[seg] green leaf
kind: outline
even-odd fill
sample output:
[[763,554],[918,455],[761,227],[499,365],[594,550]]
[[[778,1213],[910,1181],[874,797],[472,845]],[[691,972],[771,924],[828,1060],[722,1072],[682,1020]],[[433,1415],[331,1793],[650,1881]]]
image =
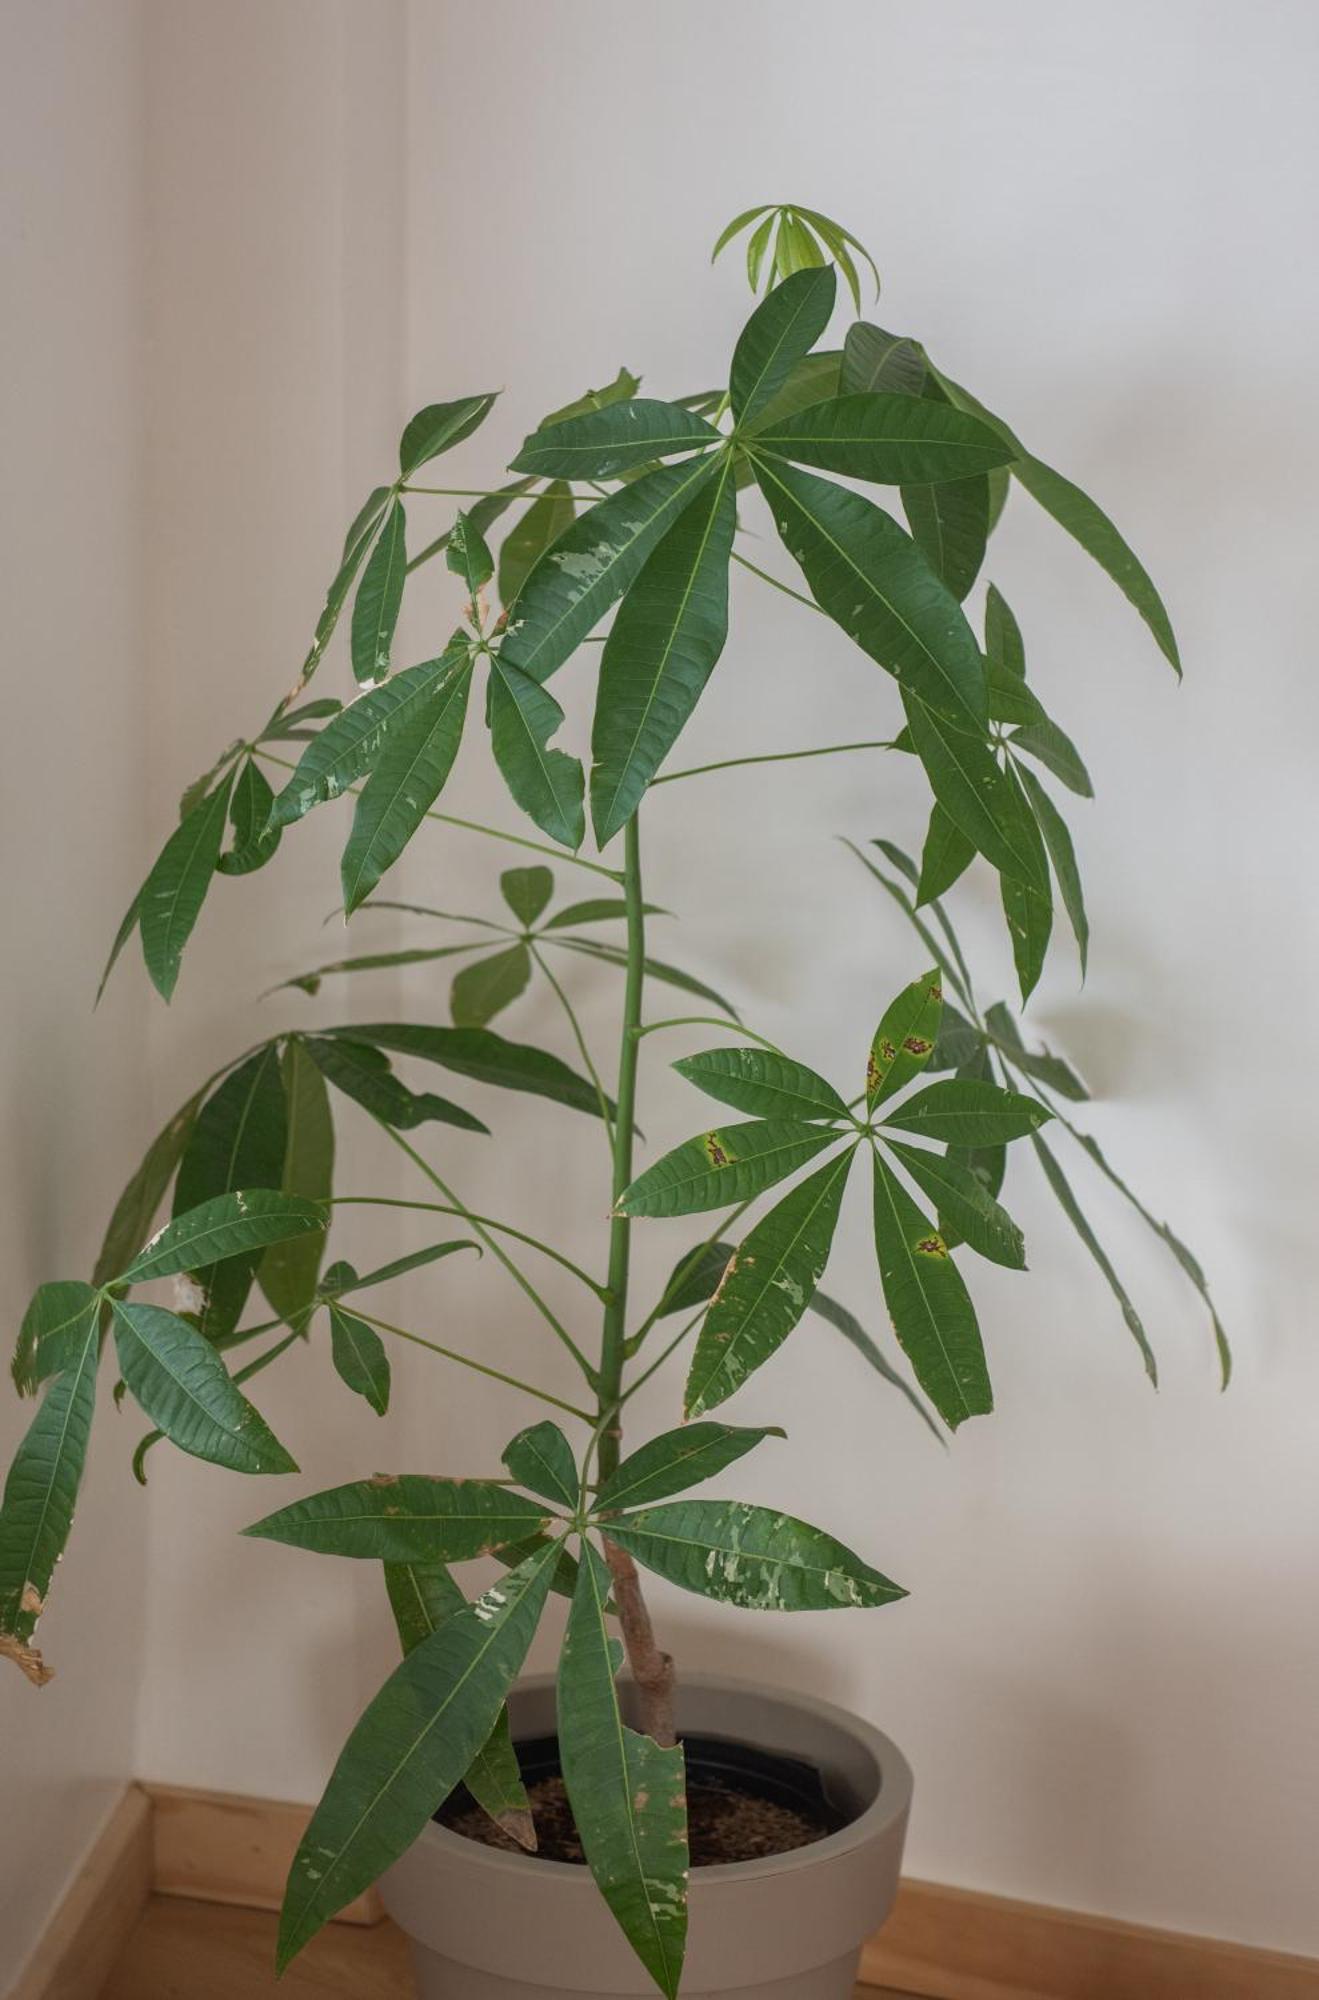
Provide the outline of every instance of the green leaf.
[[676,2000],[682,1972],[687,1927],[686,1886],[688,1859],[684,1750],[678,1744],[666,1748],[622,1724],[615,1681],[615,1660],[605,1616],[609,1593],[608,1571],[593,1547],[586,1544],[560,1659],[557,1695],[558,1737],[564,1777],[574,1818],[596,1884],[636,1955],[667,2000]]
[[504,901],[520,923],[529,928],[535,924],[552,897],[554,882],[552,870],[542,865],[505,870],[500,877],[500,888]]
[[19,1395],[35,1395],[40,1382],[77,1364],[88,1335],[89,1326],[99,1314],[102,1298],[97,1288],[80,1281],[50,1281],[39,1287],[24,1314],[10,1370]]
[[867,1067],[867,1101],[871,1110],[910,1081],[928,1064],[939,1036],[944,995],[937,966],[903,989],[884,1012],[874,1037]]
[[958,1070],[975,1059],[982,1046],[982,1032],[945,999],[935,1050],[926,1067],[933,1071]]
[[[621,898],[590,898],[565,906],[548,919],[544,928],[548,931],[556,931],[582,924],[626,919],[628,912],[627,902]],[[646,903],[641,906],[644,915],[665,915],[670,914],[658,906]]]
[[342,610],[363,562],[378,532],[381,520],[393,496],[393,488],[378,488],[373,491],[350,527],[344,545],[339,568],[330,584],[311,644],[300,673],[298,686],[305,685],[315,671],[336,629]]
[[501,603],[507,608],[513,604],[528,574],[542,555],[571,525],[576,516],[576,502],[564,482],[551,482],[533,502],[506,536],[500,548],[498,567],[498,592]]
[[390,506],[356,592],[351,627],[351,656],[354,675],[359,683],[369,685],[383,680],[389,674],[394,636],[399,614],[407,568],[406,517],[403,502],[396,497]]
[[[981,475],[939,484],[903,484],[901,498],[912,535],[936,572],[959,602],[965,599],[975,582],[984,559],[989,531],[990,491],[988,477]],[[913,408],[950,407],[921,403],[913,404]]]
[[722,442],[721,434],[701,417],[678,405],[648,398],[635,398],[558,422],[529,435],[509,469],[547,478],[597,480],[616,478],[623,472],[675,453],[685,453]]
[[326,1212],[322,1204],[263,1189],[222,1194],[176,1216],[152,1237],[132,1263],[117,1277],[126,1284],[136,1284],[152,1278],[185,1272],[301,1235],[324,1231]]
[[711,254],[711,263],[715,262],[723,249],[744,227],[769,211],[772,219],[773,209],[771,204],[762,204],[742,212],[726,225],[717,239]]
[[305,1038],[304,1046],[316,1066],[328,1080],[374,1116],[395,1129],[411,1130],[433,1120],[470,1131],[487,1132],[485,1124],[460,1106],[431,1093],[413,1093],[393,1074],[390,1064],[373,1042],[337,1036]]
[[374,769],[357,801],[351,833],[342,858],[341,873],[345,912],[349,914],[367,897],[410,842],[448,777],[461,741],[471,677],[470,662],[455,660],[404,719],[396,714],[386,730]]
[[233,782],[232,771],[178,826],[162,850],[140,892],[140,928],[144,960],[153,983],[166,1001],[171,999],[178,977],[183,950],[199,915],[218,862]]
[[489,686],[489,720],[493,755],[514,800],[550,838],[573,850],[580,846],[585,835],[584,776],[580,760],[549,745],[565,718],[557,701],[531,676],[506,662],[502,653],[493,658]]
[[858,320],[848,330],[844,345],[841,378],[841,393],[893,392],[919,398],[925,383],[926,363],[920,344],[912,339],[891,334],[872,324]]
[[688,1311],[709,1299],[717,1288],[736,1249],[732,1243],[715,1241],[701,1245],[678,1260],[662,1294],[656,1317],[666,1317],[681,1311]]
[[[483,1810],[526,1850],[535,1851],[537,1844],[535,1827],[512,1742],[506,1707],[502,1708],[490,1735],[462,1779]],[[455,1613],[466,1608],[467,1600],[443,1564],[408,1565],[383,1564],[386,1586],[405,1655]]]
[[1042,1139],[1035,1135],[1032,1141],[1047,1181],[1060,1206],[1103,1275],[1117,1301],[1125,1323],[1141,1354],[1147,1375],[1156,1387],[1158,1382],[1157,1362],[1140,1316],[1107,1254],[1084,1214],[1059,1163]]
[[[1044,893],[1009,876],[999,878],[1002,906],[1010,937],[1023,1005],[1027,1002],[1042,973],[1052,929],[1053,905],[1051,888],[1047,883]],[[1009,760],[1004,774],[1028,814],[1032,809],[1022,788],[1018,768]]]
[[[536,1552],[553,1545],[549,1536],[542,1532],[490,1552],[496,1562],[510,1569]],[[550,1588],[556,1594],[571,1599],[576,1586],[578,1564],[562,1540],[557,1543],[559,1552],[554,1568]]]
[[895,676],[907,697],[916,697],[963,730],[983,731],[988,716],[983,663],[974,635],[955,600],[911,540],[886,513],[864,497],[782,462],[756,459],[756,473],[785,546],[803,570],[817,603],[866,654]]
[[[647,955],[644,960],[644,969],[647,979],[669,985],[708,1001],[737,1022],[739,1017],[732,1005],[713,988],[681,969]],[[628,955],[621,948],[592,939],[574,938],[552,939],[561,947],[625,969]]]
[[[757,428],[754,447],[837,474],[878,482],[922,487],[932,482],[965,482],[1012,458],[998,431],[948,404],[932,402],[899,393],[844,394],[811,406],[781,420]],[[982,488],[981,520],[987,523],[988,495]]]
[[321,1288],[324,1296],[338,1296],[368,1288],[406,1274],[464,1249],[471,1249],[481,1256],[481,1248],[474,1240],[464,1238],[446,1240],[406,1254],[360,1277],[348,1263],[335,1263],[326,1273]]
[[654,545],[712,475],[717,459],[713,455],[657,468],[581,514],[536,563],[519,592],[499,655],[503,663],[542,683],[571,655],[637,575]]
[[669,1152],[636,1179],[617,1201],[616,1212],[623,1215],[670,1216],[729,1206],[748,1200],[797,1170],[840,1136],[836,1131],[791,1120],[783,1119],[736,1124],[696,1136]]
[[1092,782],[1075,746],[1059,726],[1046,718],[1015,730],[1009,740],[1015,750],[1022,751],[1038,760],[1077,795],[1087,798],[1094,797]]
[[647,1504],[684,1491],[711,1478],[750,1451],[765,1438],[787,1436],[779,1426],[735,1427],[716,1422],[698,1422],[658,1435],[629,1455],[598,1491],[593,1508],[597,1515]]
[[898,1371],[893,1367],[855,1316],[836,1300],[817,1289],[811,1300],[809,1309],[841,1333],[885,1382],[899,1391],[935,1437],[942,1443],[943,1437],[934,1418],[920,1397]]
[[[247,1189],[281,1189],[287,1139],[287,1114],[278,1048],[271,1042],[251,1055],[224,1079],[199,1112],[180,1160],[171,1211],[176,1218],[214,1198]],[[201,1317],[202,1331],[212,1340],[234,1331],[243,1310],[261,1254],[259,1248],[246,1255],[198,1266],[193,1273],[206,1298]]]
[[847,1119],[847,1106],[833,1086],[811,1069],[784,1056],[759,1047],[713,1049],[675,1062],[672,1068],[711,1097],[756,1116],[816,1120]]
[[729,459],[718,476],[691,504],[657,544],[623,600],[603,649],[592,737],[591,804],[596,840],[602,848],[631,816],[691,714],[722,651],[728,624],[728,571],[736,524],[736,500]]
[[874,1224],[876,1249],[885,1300],[897,1335],[921,1386],[952,1429],[969,1417],[992,1410],[993,1400],[981,1337],[970,1297],[942,1236],[910,1198],[879,1153],[875,1153]]
[[409,1653],[451,1616],[466,1607],[467,1599],[445,1565],[439,1562],[412,1564],[386,1562],[383,1566],[386,1588],[403,1652]]
[[1043,968],[1052,927],[1052,899],[1009,877],[1000,877],[1000,886],[1002,905],[1011,943],[1023,1004],[1028,1000],[1038,981]]
[[808,354],[795,364],[774,396],[761,413],[757,428],[774,426],[780,419],[839,395],[842,358],[841,350],[833,349]]
[[942,1144],[976,1147],[1008,1142],[1034,1133],[1054,1115],[1038,1099],[998,1088],[994,1083],[968,1080],[942,1079],[929,1084],[886,1115],[884,1124]]
[[497,953],[473,962],[456,975],[451,988],[450,1007],[451,1016],[456,1026],[484,1026],[520,996],[530,981],[532,965],[526,946],[518,942]]
[[338,797],[372,767],[388,729],[407,730],[417,712],[428,708],[438,688],[445,686],[459,656],[466,659],[466,641],[450,646],[442,656],[400,672],[380,686],[367,690],[326,724],[305,751],[283,791],[274,799],[273,816],[282,825],[292,824],[317,805]]
[[696,1594],[752,1609],[792,1611],[879,1607],[908,1594],[827,1533],[783,1513],[734,1501],[685,1499],[609,1522],[609,1537],[655,1573]]
[[364,1398],[379,1415],[384,1416],[388,1408],[391,1383],[391,1369],[384,1345],[376,1331],[361,1319],[332,1303],[329,1307],[333,1364],[338,1374],[348,1388]]
[[[334,1127],[324,1077],[298,1037],[291,1037],[285,1047],[281,1069],[288,1123],[281,1188],[286,1196],[302,1197],[314,1203],[328,1203],[333,1191]],[[313,1300],[326,1242],[326,1226],[317,1231],[271,1246],[258,1267],[258,1283],[273,1308],[289,1325],[299,1327]]]
[[504,1486],[479,1479],[452,1479],[403,1474],[378,1476],[311,1495],[268,1516],[243,1531],[249,1537],[272,1540],[321,1554],[404,1563],[473,1559],[547,1529],[553,1519],[546,1509]]
[[557,1424],[545,1420],[521,1431],[512,1439],[501,1456],[511,1476],[532,1492],[573,1513],[578,1508],[579,1484],[576,1464],[569,1442]]
[[1025,454],[1012,464],[1012,473],[1037,502],[1084,548],[1112,579],[1145,621],[1164,655],[1181,678],[1181,666],[1177,644],[1166,609],[1148,573],[1103,510],[1076,485],[1037,459]]
[[179,1316],[158,1306],[111,1300],[118,1360],[127,1387],[147,1415],[176,1446],[190,1454],[238,1472],[262,1475],[297,1471],[294,1460],[270,1431],[261,1415],[232,1382],[218,1353],[205,1336]]
[[460,510],[446,546],[446,567],[465,581],[475,622],[477,604],[480,594],[494,575],[494,562],[487,544],[470,514]]
[[990,584],[987,591],[984,619],[985,646],[988,657],[1017,679],[1024,680],[1026,672],[1024,645],[1018,623],[1007,602],[995,585]]
[[[286,740],[312,733],[305,730],[305,725],[312,721],[323,721],[341,712],[343,705],[337,698],[325,697],[312,700],[288,710],[282,704],[262,731],[259,741],[264,742]],[[383,495],[387,489],[379,489]]]
[[843,1152],[794,1188],[754,1226],[729,1263],[703,1323],[689,1371],[684,1397],[684,1416],[697,1416],[725,1401],[758,1368],[770,1358],[801,1319],[826,1267],[855,1148]]
[[640,378],[624,367],[620,369],[615,379],[602,388],[589,390],[582,396],[544,416],[541,421],[543,427],[631,399],[640,387]]
[[936,900],[947,892],[963,874],[975,856],[975,848],[936,799],[933,806],[921,858],[920,875],[917,890],[917,902],[923,904]]
[[461,442],[475,431],[489,413],[496,399],[495,394],[483,394],[425,407],[413,417],[403,432],[400,445],[400,471],[403,479],[409,479],[422,465]]
[[293,1861],[281,1919],[277,1967],[281,1972],[325,1922],[372,1883],[412,1843],[487,1741],[511,1684],[522,1665],[542,1611],[557,1550],[553,1544],[537,1552],[472,1605],[452,1616],[411,1651],[371,1702],[351,1734]]
[[230,816],[234,831],[234,844],[231,850],[221,855],[217,864],[219,871],[228,875],[239,876],[258,871],[274,856],[282,837],[282,827],[271,822],[274,793],[263,772],[252,758],[247,758],[240,768],[230,803]]
[[1168,615],[1153,582],[1111,520],[1079,487],[1025,451],[1004,423],[981,406],[968,392],[942,374],[937,378],[953,402],[993,424],[1018,453],[1011,467],[1013,476],[1054,519],[1100,565],[1144,619],[1161,650],[1180,677],[1181,666],[1176,642]]
[[120,923],[114,939],[96,991],[94,1006],[98,1006],[117,962],[125,946],[139,927],[143,890],[139,888]]
[[[293,977],[270,990],[277,991],[292,989],[314,997],[326,977],[373,971],[407,965],[429,963],[464,955],[483,949],[484,940],[468,941],[461,944],[437,948],[416,948],[393,952],[366,954],[324,964]],[[374,902],[363,907],[379,908],[390,906],[381,902]]]
[[937,711],[904,688],[904,703],[913,740],[936,798],[962,832],[1000,873],[1010,875],[1043,893],[1048,887],[1047,865],[1039,833],[1015,789],[1010,786],[985,741],[951,724]]
[[489,1029],[437,1027],[394,1023],[380,1023],[322,1031],[337,1038],[341,1036],[438,1063],[449,1070],[496,1087],[529,1092],[595,1116],[600,1116],[600,1101],[594,1085],[552,1054],[527,1045],[511,1042]]
[[1167,1223],[1159,1221],[1112,1167],[1093,1137],[1060,1120],[1103,1175],[1131,1206],[1156,1236],[1163,1241],[1202,1300],[1210,1316],[1220,1362],[1222,1388],[1227,1389],[1230,1380],[1232,1363],[1230,1343],[1211,1297],[1203,1269],[1187,1245],[1175,1234]]
[[[468,518],[483,536],[517,500],[527,495],[535,482],[528,477],[510,482],[477,500],[468,511]],[[448,529],[408,560],[407,568],[410,573],[435,556],[447,549],[453,531]]]
[[1051,1090],[1070,1101],[1085,1102],[1090,1094],[1081,1080],[1066,1062],[1047,1049],[1040,1052],[1028,1050],[1022,1042],[1014,1020],[1005,1005],[999,1001],[986,1010],[985,1020],[992,1040],[1012,1065],[1045,1084]]
[[[76,1347],[66,1346],[65,1365],[47,1392],[12,1461],[0,1506],[0,1631],[26,1646],[43,1610],[56,1565],[68,1539],[88,1445],[94,1408],[98,1352],[97,1316],[94,1309],[83,1314],[81,1335]],[[18,1661],[38,1684],[49,1676],[38,1658]]]
[[176,1167],[194,1129],[204,1092],[198,1092],[171,1117],[154,1140],[117,1202],[93,1270],[93,1284],[105,1284],[134,1256],[149,1232],[156,1213]]
[[1024,1239],[1020,1228],[994,1199],[974,1172],[946,1156],[892,1141],[891,1150],[927,1197],[935,1203],[944,1234],[954,1229],[972,1249],[997,1264],[1014,1269],[1025,1269]]
[[730,394],[733,411],[740,427],[750,425],[758,414],[766,409],[796,364],[808,353],[823,333],[833,312],[837,282],[832,268],[800,270],[771,291],[747,322],[735,346],[730,375]]
[[1026,683],[1000,662],[987,657],[987,677],[989,693],[989,713],[992,721],[1021,725],[1032,725],[1048,721],[1042,705]]

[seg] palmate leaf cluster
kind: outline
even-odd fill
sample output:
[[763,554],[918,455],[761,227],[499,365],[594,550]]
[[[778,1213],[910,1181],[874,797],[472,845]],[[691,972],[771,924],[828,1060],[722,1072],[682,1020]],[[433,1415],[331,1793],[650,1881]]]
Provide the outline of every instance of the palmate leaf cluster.
[[[141,1480],[159,1443],[249,1476],[298,1470],[247,1390],[270,1366],[304,1357],[383,1417],[420,1349],[554,1408],[510,1439],[500,1476],[373,1475],[291,1502],[248,1530],[256,1538],[378,1564],[403,1657],[351,1734],[293,1867],[281,1931],[281,1964],[400,1854],[458,1782],[524,1847],[536,1836],[504,1707],[551,1591],[570,1601],[559,1675],[559,1745],[573,1809],[595,1879],[659,1991],[677,1993],[685,1944],[687,1848],[681,1749],[625,1724],[617,1688],[620,1564],[734,1607],[786,1611],[881,1607],[906,1593],[829,1531],[775,1510],[693,1491],[783,1431],[713,1418],[791,1337],[841,1338],[940,1436],[993,1407],[989,1351],[966,1282],[974,1257],[1023,1272],[1026,1243],[1002,1198],[1010,1156],[1034,1158],[1155,1373],[1147,1330],[1060,1164],[1060,1134],[1138,1210],[1206,1301],[1226,1377],[1227,1345],[1198,1262],[1129,1190],[1069,1114],[1086,1089],[1060,1056],[1029,1047],[1005,1001],[982,1009],[944,899],[979,857],[995,873],[1023,1002],[1044,966],[1058,897],[1084,967],[1090,936],[1075,848],[1051,783],[1084,800],[1093,792],[1081,755],[1030,684],[1022,629],[997,582],[967,616],[1011,485],[1019,485],[1110,575],[1180,672],[1169,619],[1150,579],[1105,514],[930,359],[921,343],[860,319],[826,347],[841,275],[859,314],[861,246],[834,222],[802,207],[761,207],[735,220],[716,249],[745,229],[751,287],[768,286],[735,345],[725,388],[659,400],[630,371],[545,417],[491,488],[433,487],[442,457],[479,431],[496,399],[482,392],[426,407],[403,429],[396,470],[354,517],[294,691],[183,792],[178,820],[119,928],[106,974],[136,934],[151,981],[167,1000],[215,878],[259,873],[307,815],[351,795],[339,882],[346,917],[386,910],[416,926],[416,941],[318,963],[282,983],[290,1019],[214,1073],[164,1125],[119,1199],[89,1278],[44,1283],[23,1318],[12,1365],[18,1391],[41,1399],[0,1505],[0,1646],[36,1681],[48,1676],[33,1636],[74,1517],[105,1347],[148,1426],[132,1461]],[[740,530],[753,511],[767,517],[804,584],[793,596],[840,629],[877,666],[875,741],[920,763],[932,798],[919,861],[884,838],[853,848],[919,936],[920,953],[840,1028],[856,1034],[852,1070],[830,1079],[765,1039],[704,976],[649,948],[647,925],[671,920],[643,898],[637,814],[649,787],[732,765],[816,753],[812,745],[674,771],[670,759],[725,648]],[[612,1207],[603,1273],[462,1197],[463,1165],[500,1125],[512,1091],[590,1119],[609,1145]],[[420,831],[450,823],[438,802],[460,755],[484,735],[519,819],[481,833],[521,849],[492,909],[393,900],[381,884]],[[444,1309],[447,1260],[469,1251],[579,1369],[582,1406],[494,1367]],[[636,1076],[651,1033],[686,1028],[678,1075],[732,1115],[640,1167]],[[296,996],[396,966],[435,967],[445,996],[417,1020],[304,1026]],[[878,1275],[861,1315],[821,1287],[845,1199],[864,1164]],[[425,1200],[342,1194],[343,1117],[383,1131],[424,1179]],[[691,1214],[710,1222],[644,1313],[628,1293],[628,1240],[634,1225]],[[398,660],[399,619],[410,576],[440,557],[456,598],[427,659]],[[623,1452],[631,1394],[681,1351],[687,1373],[678,1425]],[[349,1259],[356,1208],[378,1201],[408,1211],[417,1247],[364,1273]],[[609,980],[621,1003],[617,1077],[593,1056],[565,974]],[[563,745],[553,677],[573,658],[595,666],[589,763]],[[493,1028],[537,994],[561,1023],[564,1054]],[[377,1287],[426,1284],[424,1332],[378,1315]],[[349,699],[307,692],[341,626],[353,683]],[[541,1262],[575,1299],[571,1312],[544,1296]],[[455,1567],[493,1561],[495,1581],[466,1585]],[[598,1352],[582,1344],[580,1306],[601,1319]],[[420,542],[415,521],[439,502],[446,523]],[[646,1000],[662,991],[685,1011],[654,1019]],[[888,1317],[894,1354],[867,1326]]]

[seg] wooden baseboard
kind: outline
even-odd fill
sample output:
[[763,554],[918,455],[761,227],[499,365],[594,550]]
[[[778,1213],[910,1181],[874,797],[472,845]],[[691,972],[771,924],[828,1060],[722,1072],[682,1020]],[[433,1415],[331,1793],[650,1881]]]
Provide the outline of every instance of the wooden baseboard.
[[862,1983],[895,1988],[924,2000],[1319,2000],[1319,1961],[916,1881],[905,1880],[889,1921],[864,1949],[861,1970]]
[[[884,1929],[864,1948],[861,1981],[929,2000],[1319,2000],[1319,1961],[908,1880]],[[152,1784],[129,1789],[76,1878],[9,2000],[95,2000],[152,1893],[265,1910],[278,1909],[290,1861],[310,1815],[308,1806]],[[374,1925],[384,1913],[372,1891],[344,1910],[340,1921]]]
[[[279,1909],[291,1862],[309,1820],[311,1808],[266,1799],[153,1784],[143,1787],[154,1809],[154,1891],[159,1894],[268,1910]],[[378,1895],[371,1890],[342,1910],[337,1921],[359,1924],[377,1924],[384,1914]]]
[[144,1911],[152,1886],[152,1805],[145,1792],[136,1786],[128,1788],[87,1856],[10,1995],[10,2000],[96,2000]]

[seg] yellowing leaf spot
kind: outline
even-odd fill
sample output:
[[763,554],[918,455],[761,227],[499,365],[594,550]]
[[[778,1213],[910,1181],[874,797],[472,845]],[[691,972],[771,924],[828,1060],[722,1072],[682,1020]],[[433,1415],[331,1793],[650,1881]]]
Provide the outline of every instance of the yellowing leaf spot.
[[717,1168],[722,1168],[730,1164],[734,1157],[726,1148],[719,1133],[707,1133],[704,1137],[702,1143],[707,1156],[713,1166]]
[[933,1043],[928,1039],[912,1035],[904,1038],[903,1047],[904,1051],[914,1056],[921,1057],[928,1055],[932,1051]]
[[946,1244],[939,1234],[933,1232],[918,1239],[914,1247],[918,1254],[937,1259],[947,1259],[949,1254]]

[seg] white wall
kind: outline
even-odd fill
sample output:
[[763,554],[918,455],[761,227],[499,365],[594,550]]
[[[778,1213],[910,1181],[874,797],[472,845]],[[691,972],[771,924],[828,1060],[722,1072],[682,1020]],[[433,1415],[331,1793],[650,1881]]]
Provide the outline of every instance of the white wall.
[[[151,835],[167,823],[173,789],[288,681],[346,518],[419,402],[492,386],[508,393],[482,437],[445,462],[454,484],[485,484],[542,410],[629,363],[662,395],[713,381],[748,304],[734,262],[708,272],[707,244],[736,208],[781,192],[840,216],[874,248],[887,282],[878,318],[921,336],[1031,441],[1109,504],[1164,586],[1188,665],[1180,693],[1133,614],[1018,494],[993,569],[1021,614],[1038,686],[1089,755],[1100,803],[1076,814],[1096,941],[1084,999],[1060,948],[1031,1016],[1094,1080],[1093,1129],[1205,1258],[1238,1349],[1237,1384],[1220,1398],[1203,1314],[1138,1227],[1087,1183],[1087,1204],[1144,1306],[1165,1374],[1155,1398],[1109,1298],[1026,1170],[1008,1184],[1031,1249],[1031,1277],[975,1272],[1000,1405],[943,1453],[821,1328],[804,1328],[729,1415],[791,1424],[791,1441],[740,1467],[725,1489],[786,1503],[844,1534],[914,1591],[883,1617],[755,1621],[656,1589],[656,1612],[683,1658],[812,1686],[862,1708],[905,1743],[919,1775],[910,1866],[925,1877],[1285,1948],[1314,1951],[1314,1458],[1307,1421],[1319,1373],[1306,1303],[1314,1142],[1302,1120],[1305,1010],[1319,936],[1297,876],[1315,712],[1307,598],[1315,281],[1305,253],[1316,170],[1306,114],[1319,20],[1298,0],[1250,28],[1222,4],[1063,10],[1032,0],[920,10],[853,0],[620,9],[591,1],[263,7],[160,2],[152,8],[150,666],[158,720]],[[232,1538],[273,1493],[161,1455],[148,1504],[154,1572],[138,1758],[147,1775],[310,1797],[388,1650],[374,1577]],[[754,1025],[827,1067],[861,1057],[882,1000],[921,968],[911,941],[832,836],[920,838],[922,793],[911,772],[863,758],[674,786],[647,811],[652,898],[684,916],[666,950],[730,989]],[[336,950],[332,814],[255,882],[222,886],[169,1017],[151,1017],[158,1112],[184,1093],[213,1043],[249,1040],[259,988]],[[736,591],[734,638],[685,744],[682,760],[886,732],[897,713],[888,682],[808,613],[751,584]],[[504,1394],[400,1362],[398,1411],[381,1427],[310,1357],[260,1399],[317,1485],[387,1464],[477,1472],[530,1410]],[[605,1199],[599,1133],[507,1099],[490,1106],[500,1149],[437,1134],[426,1142],[473,1197],[598,1261]],[[490,1261],[401,1299],[399,1313],[555,1387],[569,1377]],[[490,845],[437,836],[398,870],[399,894],[481,908],[500,864]],[[692,1130],[700,1101],[665,1077],[657,1036],[641,1122],[657,1148]],[[859,1196],[829,1286],[883,1327]],[[412,976],[314,1003],[442,1018],[443,992]],[[433,573],[409,630],[411,657],[434,651],[457,613],[457,587]],[[958,892],[992,989],[1009,983],[990,893]],[[480,755],[466,757],[453,810],[506,815]],[[652,1279],[697,1230],[656,1224],[640,1254]],[[610,988],[580,973],[571,983],[597,1036],[606,1030]],[[558,1035],[553,1014],[531,999],[506,1024],[528,1040]],[[655,1424],[676,1416],[674,1383],[646,1400]],[[361,919],[354,944],[388,940],[385,918]]]
[[[109,940],[133,888],[145,830],[146,698],[141,645],[140,311],[143,237],[140,13],[131,0],[26,0],[0,9],[0,287],[5,301],[0,430],[5,442],[0,511],[0,585],[6,656],[0,811],[6,974],[0,986],[4,1201],[0,1208],[0,1281],[7,1338],[41,1279],[86,1273],[111,1204],[150,1128],[141,996],[123,984],[93,1017],[91,1004]],[[0,1683],[5,1809],[0,1829],[0,1979],[15,1971],[135,1764],[134,1721],[144,1598],[143,1516],[107,1409],[94,1448],[72,1541],[38,1637],[57,1678],[38,1694],[6,1661]],[[0,1395],[0,1458],[6,1465],[34,1410]]]

